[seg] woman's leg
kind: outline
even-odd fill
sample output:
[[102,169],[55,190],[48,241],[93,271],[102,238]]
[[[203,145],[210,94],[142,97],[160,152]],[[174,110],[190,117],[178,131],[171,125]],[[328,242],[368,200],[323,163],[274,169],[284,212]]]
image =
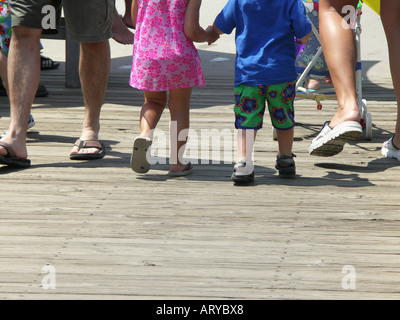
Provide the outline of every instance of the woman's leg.
[[320,0],[319,5],[320,36],[324,54],[337,96],[338,104],[338,109],[336,114],[331,120],[330,125],[332,128],[345,121],[353,120],[360,121],[360,113],[357,105],[356,92],[356,88],[355,69],[357,54],[354,35],[350,28],[345,28],[345,24],[343,24],[343,17],[342,10],[344,6],[349,5],[356,7],[359,0]]
[[396,147],[400,148],[400,37],[399,39],[400,31],[400,0],[381,0],[381,17],[383,24],[388,44],[390,65],[394,89],[396,94],[398,108],[397,115],[397,121],[395,129],[395,135],[393,142]]

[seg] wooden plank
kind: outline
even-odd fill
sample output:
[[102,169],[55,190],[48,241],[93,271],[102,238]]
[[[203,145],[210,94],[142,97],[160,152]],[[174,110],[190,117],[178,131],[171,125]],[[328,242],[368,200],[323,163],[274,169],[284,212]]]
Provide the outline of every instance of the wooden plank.
[[[142,93],[122,84],[127,80],[116,74],[111,75],[106,99],[101,118],[102,127],[100,137],[107,147],[107,156],[98,162],[72,162],[68,157],[73,142],[79,136],[84,109],[80,89],[65,89],[62,71],[41,74],[51,94],[46,98],[36,99],[32,111],[37,123],[28,135],[28,149],[32,164],[31,169],[15,171],[0,167],[2,194],[0,233],[0,299],[399,299],[399,257],[398,199],[390,195],[400,186],[398,161],[380,158],[380,144],[391,135],[395,123],[396,103],[389,94],[383,101],[369,99],[368,104],[373,117],[373,141],[363,140],[347,145],[340,155],[330,158],[317,158],[308,155],[308,146],[323,122],[333,114],[335,102],[325,102],[323,110],[317,111],[314,101],[296,100],[297,127],[294,149],[298,171],[297,179],[284,180],[278,177],[274,166],[277,149],[268,121],[258,135],[255,154],[256,168],[256,183],[247,187],[236,187],[230,182],[233,163],[213,163],[212,144],[208,145],[204,158],[208,164],[197,164],[193,175],[173,180],[167,176],[168,164],[156,164],[147,175],[138,176],[128,167],[133,140],[138,133],[138,119],[143,98]],[[191,117],[191,128],[200,136],[201,130],[224,129],[227,136],[234,139],[231,80],[214,77],[206,80],[212,85],[194,90]],[[342,287],[342,268],[347,265],[354,266],[356,273],[356,290],[347,290]],[[42,267],[53,265],[56,273],[56,290],[44,289]],[[7,127],[9,114],[7,98],[0,98],[0,128]],[[169,115],[167,109],[157,127],[168,135]],[[205,144],[192,145],[200,154]]]

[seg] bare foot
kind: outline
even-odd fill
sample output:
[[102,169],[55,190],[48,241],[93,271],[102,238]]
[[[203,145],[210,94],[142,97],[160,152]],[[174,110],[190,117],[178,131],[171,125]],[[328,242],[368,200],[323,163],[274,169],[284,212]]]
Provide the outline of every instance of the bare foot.
[[306,82],[305,88],[313,90],[317,90],[321,89],[321,85],[320,81],[313,79],[308,79]]
[[[20,142],[16,140],[10,139],[9,140],[6,136],[1,139],[1,141],[5,141],[6,145],[10,145],[15,153],[16,156],[22,159],[27,159],[27,152],[26,143]],[[8,150],[4,147],[0,145],[0,156],[4,157],[9,155],[9,152],[12,150]]]
[[356,107],[356,108],[344,114],[344,112],[337,112],[330,122],[329,126],[332,128],[333,128],[342,123],[346,121],[355,121],[360,122],[360,113],[358,107]]
[[114,16],[114,21],[112,27],[112,38],[119,43],[124,44],[133,44],[134,40],[134,35],[127,27],[122,21],[117,11],[115,11]]

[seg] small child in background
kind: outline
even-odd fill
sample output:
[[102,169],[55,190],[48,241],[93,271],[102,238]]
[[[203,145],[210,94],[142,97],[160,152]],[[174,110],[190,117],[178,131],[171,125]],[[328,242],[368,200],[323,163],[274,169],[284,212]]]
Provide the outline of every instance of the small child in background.
[[257,130],[262,128],[265,106],[267,102],[272,125],[276,128],[278,141],[278,153],[275,167],[279,172],[279,176],[294,176],[296,172],[292,151],[295,124],[293,103],[295,96],[295,85],[297,77],[295,66],[296,50],[294,40],[295,36],[303,45],[307,42],[311,34],[311,25],[305,14],[305,8],[301,0],[266,0],[262,1],[254,0],[229,0],[221,12],[216,18],[213,27],[218,34],[229,34],[236,28],[235,42],[236,46],[235,83],[234,93],[235,97],[235,126],[238,130],[238,156],[232,176],[233,183],[248,183],[254,181],[254,167],[252,155]]
[[[191,163],[185,163],[182,159],[186,143],[189,124],[189,114],[192,89],[195,86],[205,86],[201,61],[193,41],[213,43],[220,36],[210,27],[205,30],[199,26],[199,11],[202,0],[172,0],[168,1],[148,0],[132,0],[132,22],[136,29],[130,82],[131,86],[144,91],[145,101],[141,109],[140,122],[140,135],[135,139],[131,159],[131,169],[139,174],[149,172],[150,164],[147,158],[147,152],[152,143],[152,132],[155,128],[167,104],[169,108],[171,119],[177,129],[176,133],[171,133],[170,176],[183,176],[191,173],[193,167]],[[191,36],[190,41],[184,32]],[[182,138],[183,134],[186,138]]]

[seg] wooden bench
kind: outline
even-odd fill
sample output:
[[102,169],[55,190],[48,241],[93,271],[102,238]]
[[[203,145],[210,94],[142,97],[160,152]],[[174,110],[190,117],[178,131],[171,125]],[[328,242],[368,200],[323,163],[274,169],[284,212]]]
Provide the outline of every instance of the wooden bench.
[[60,28],[59,33],[55,34],[47,34],[43,33],[41,38],[48,39],[65,40],[65,54],[66,58],[65,69],[65,86],[69,88],[80,88],[79,67],[80,46],[79,42],[74,41],[69,38],[66,30],[65,19],[61,18],[60,24]]

